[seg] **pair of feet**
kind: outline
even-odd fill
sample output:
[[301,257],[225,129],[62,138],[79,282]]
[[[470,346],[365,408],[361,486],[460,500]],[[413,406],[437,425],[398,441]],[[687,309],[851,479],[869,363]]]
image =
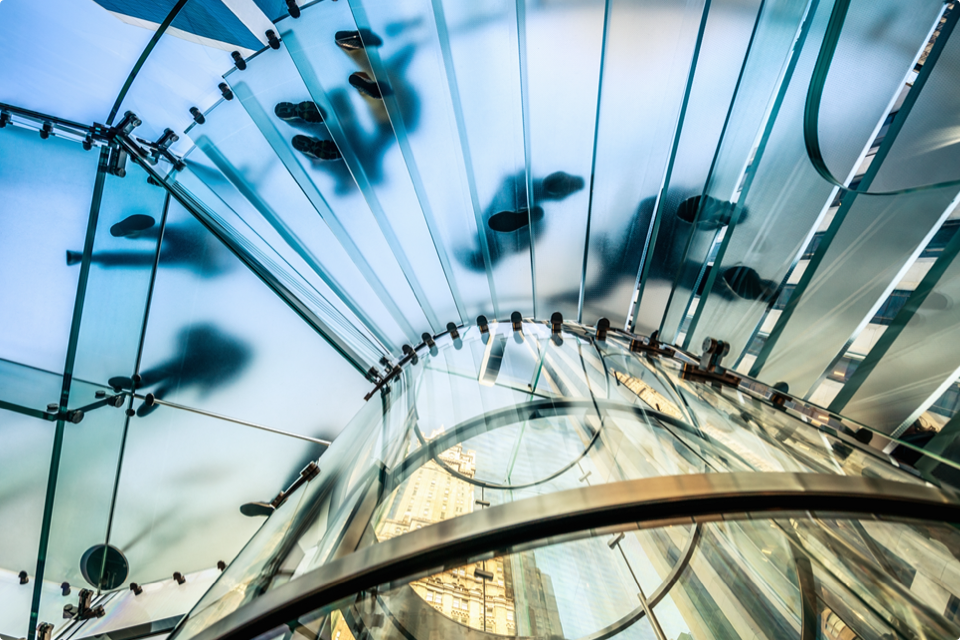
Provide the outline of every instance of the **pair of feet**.
[[[314,102],[305,101],[300,103],[280,102],[275,107],[275,115],[286,122],[301,122],[309,124],[323,124],[326,115]],[[292,140],[293,148],[312,159],[325,161],[340,159],[342,155],[334,142],[330,140],[323,140],[312,136],[296,135]]]
[[[364,50],[368,46],[373,47],[382,46],[382,38],[366,29],[353,31],[338,31],[335,35],[336,44],[346,52],[351,53]],[[348,82],[362,94],[374,99],[382,99],[382,92],[380,86],[366,72],[355,72],[349,76]]]
[[[300,122],[308,124],[322,124],[327,116],[320,107],[310,100],[298,103],[282,102],[275,105],[275,115],[286,122]],[[296,135],[292,140],[293,148],[313,160],[329,161],[343,158],[334,141],[303,135]],[[348,52],[362,51],[368,46],[381,46],[382,40],[367,29],[351,31],[338,31],[335,35],[335,41],[340,48]],[[348,82],[362,94],[373,99],[383,99],[380,85],[364,72],[355,72],[349,76]]]

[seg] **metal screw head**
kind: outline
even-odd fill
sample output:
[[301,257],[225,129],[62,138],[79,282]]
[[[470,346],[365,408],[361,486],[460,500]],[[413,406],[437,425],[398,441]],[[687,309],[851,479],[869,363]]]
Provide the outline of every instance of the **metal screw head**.
[[52,413],[57,413],[59,410],[59,404],[57,403],[49,403],[47,406],[47,412]]
[[107,395],[105,390],[97,390],[95,393],[95,397],[98,398],[103,398]]

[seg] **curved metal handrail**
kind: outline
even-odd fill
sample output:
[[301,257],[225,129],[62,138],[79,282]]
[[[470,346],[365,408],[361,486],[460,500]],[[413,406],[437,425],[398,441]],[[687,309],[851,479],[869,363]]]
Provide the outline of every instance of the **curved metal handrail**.
[[229,614],[195,636],[195,640],[246,640],[305,614],[372,587],[417,574],[466,563],[479,556],[521,544],[579,534],[620,525],[650,527],[674,524],[681,518],[704,520],[775,514],[810,510],[858,515],[927,519],[934,514],[940,522],[960,523],[960,500],[956,494],[937,488],[881,479],[821,474],[771,473],[747,472],[672,476],[597,485],[534,497],[481,510],[372,545],[316,569],[267,593]]

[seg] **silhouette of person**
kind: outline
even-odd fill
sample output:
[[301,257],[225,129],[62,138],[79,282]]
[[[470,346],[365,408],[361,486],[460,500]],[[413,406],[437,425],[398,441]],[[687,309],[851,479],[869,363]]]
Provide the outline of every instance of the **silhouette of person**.
[[[654,255],[661,259],[652,265],[646,276],[652,280],[669,278],[669,286],[673,286],[679,273],[703,273],[697,285],[696,295],[702,296],[705,284],[713,267],[686,258],[685,253],[690,235],[696,232],[714,232],[729,224],[733,206],[708,196],[704,207],[702,195],[684,199],[672,214],[667,211],[662,216]],[[637,263],[638,257],[642,252],[648,226],[654,213],[657,198],[649,197],[640,201],[634,220],[638,222],[614,233],[592,232],[591,250],[598,252],[597,260],[598,272],[585,287],[583,298],[593,300],[601,299],[627,280],[632,287],[642,266]],[[752,268],[742,265],[723,267],[710,292],[728,300],[755,300],[770,301],[776,292],[778,283],[764,279]],[[743,221],[749,216],[746,210],[741,210],[738,220]],[[576,304],[579,294],[571,294],[570,301]]]
[[[406,46],[384,62],[387,76],[392,80],[389,84],[375,79],[365,48],[379,46],[383,42],[378,36],[366,30],[337,32],[335,36],[337,44],[361,69],[348,77],[348,83],[361,94],[376,123],[372,132],[363,127],[347,92],[341,89],[329,92],[329,100],[346,140],[357,157],[368,180],[375,184],[383,180],[383,157],[395,140],[395,133],[383,100],[385,96],[393,96],[400,109],[400,118],[407,131],[415,130],[419,120],[420,102],[412,86],[405,79],[405,74],[416,48],[412,45]],[[295,126],[312,125],[311,135],[295,135],[292,140],[293,148],[317,163],[318,167],[332,175],[336,180],[335,191],[341,195],[354,188],[353,178],[344,163],[327,161],[341,159],[342,155],[325,126],[319,128],[328,116],[323,110],[312,102],[291,103],[283,102],[275,106],[277,116]]]
[[[531,221],[538,222],[544,219],[544,211],[540,204],[547,201],[559,201],[584,188],[584,178],[559,171],[533,180],[533,207],[528,211],[526,173],[521,171],[504,180],[483,214],[484,228],[479,231],[486,234],[492,268],[505,256],[523,251],[529,247],[530,235],[527,227]],[[458,251],[457,255],[463,264],[476,271],[486,270],[482,248],[475,246],[469,249]],[[535,224],[534,229],[535,238],[543,233],[544,224]]]
[[[138,390],[156,387],[152,392],[156,398],[162,398],[175,388],[196,387],[200,392],[205,394],[237,378],[252,359],[249,347],[210,324],[198,324],[183,328],[178,335],[176,355],[164,362],[140,373],[140,380],[137,386]],[[109,379],[108,384],[116,390],[133,390],[133,382],[130,377],[117,376]],[[142,404],[137,411],[137,415],[143,417],[154,411],[158,405]]]
[[[217,275],[226,270],[228,263],[209,250],[214,244],[210,242],[211,237],[187,226],[168,225],[164,228],[160,256],[160,264],[165,267],[182,267],[187,268],[205,277]],[[113,225],[110,230],[111,236],[127,238],[131,240],[148,240],[155,244],[161,230],[152,216],[141,214],[134,214]],[[156,253],[151,249],[140,251],[103,251],[92,254],[91,262],[109,268],[152,267]],[[82,261],[82,252],[66,251],[66,265],[75,265]]]

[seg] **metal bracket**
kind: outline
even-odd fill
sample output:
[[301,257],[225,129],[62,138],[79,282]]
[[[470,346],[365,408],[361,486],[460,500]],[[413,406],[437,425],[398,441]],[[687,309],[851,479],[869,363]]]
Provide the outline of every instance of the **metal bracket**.
[[670,347],[663,345],[658,339],[658,331],[654,331],[647,339],[645,344],[641,338],[632,338],[630,345],[630,351],[644,354],[650,357],[654,357],[663,356],[672,358],[676,354],[676,350]]
[[720,366],[721,361],[730,351],[730,344],[707,337],[703,343],[703,352],[698,365],[684,363],[681,376],[685,379],[724,384],[735,387],[739,386],[741,379]]
[[89,619],[102,617],[106,614],[103,605],[93,605],[94,591],[87,589],[83,589],[79,591],[78,605],[69,604],[64,606],[63,611],[63,615],[64,619],[88,620]]

